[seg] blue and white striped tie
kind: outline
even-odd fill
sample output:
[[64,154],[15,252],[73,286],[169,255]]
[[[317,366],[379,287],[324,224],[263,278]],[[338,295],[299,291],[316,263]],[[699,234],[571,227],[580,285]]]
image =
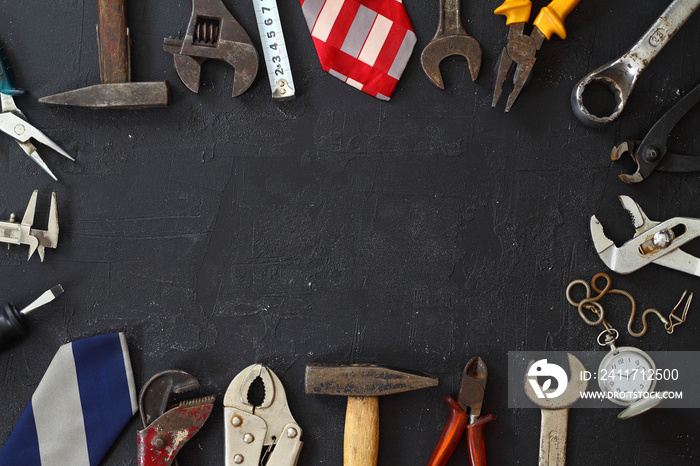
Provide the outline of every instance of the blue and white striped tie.
[[113,443],[137,410],[137,404],[132,369],[124,333],[114,333],[78,340],[61,346],[48,368],[31,399],[0,452],[0,466],[86,466],[98,465]]

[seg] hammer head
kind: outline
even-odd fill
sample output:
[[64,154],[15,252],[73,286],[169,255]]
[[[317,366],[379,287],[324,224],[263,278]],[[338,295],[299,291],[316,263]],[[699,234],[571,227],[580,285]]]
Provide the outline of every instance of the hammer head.
[[334,395],[360,397],[374,397],[430,387],[438,385],[438,378],[427,374],[410,373],[374,365],[332,365],[308,364],[306,367],[305,390],[307,394]]
[[74,106],[101,109],[133,109],[168,106],[170,102],[170,91],[168,81],[161,82],[133,82],[100,84],[78,89],[40,98],[38,102],[54,105]]

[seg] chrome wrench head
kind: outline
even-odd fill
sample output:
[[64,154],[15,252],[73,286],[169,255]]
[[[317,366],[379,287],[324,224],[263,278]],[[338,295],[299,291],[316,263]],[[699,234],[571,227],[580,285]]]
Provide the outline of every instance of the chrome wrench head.
[[[620,57],[597,69],[582,78],[572,91],[571,102],[574,113],[583,123],[592,126],[602,126],[617,119],[624,109],[639,76],[677,32],[700,6],[700,0],[674,0],[656,21],[630,50]],[[608,115],[594,115],[585,107],[583,95],[587,86],[593,83],[602,84],[608,87],[613,93],[616,103],[612,112]]]
[[[639,70],[634,63],[627,60],[626,55],[595,70],[582,78],[573,89],[571,97],[572,108],[578,119],[589,126],[600,127],[617,119],[624,109],[631,93],[643,68]],[[606,86],[612,93],[615,99],[614,110],[609,115],[599,116],[594,114],[585,107],[583,95],[587,87],[592,84],[598,84]]]

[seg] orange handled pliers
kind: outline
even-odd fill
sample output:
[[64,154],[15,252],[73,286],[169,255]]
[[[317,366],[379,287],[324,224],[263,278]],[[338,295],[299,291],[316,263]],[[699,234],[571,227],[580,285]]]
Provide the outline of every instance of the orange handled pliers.
[[532,4],[530,0],[504,0],[506,1],[493,11],[497,14],[506,16],[506,25],[510,26],[507,43],[503,50],[499,61],[498,72],[493,96],[492,107],[496,106],[501,96],[503,84],[511,73],[515,63],[516,67],[513,79],[513,89],[508,98],[505,109],[508,112],[528,80],[536,59],[536,53],[541,47],[545,39],[549,40],[553,34],[557,34],[560,38],[565,39],[567,34],[564,25],[565,18],[581,0],[552,0],[549,5],[541,9],[533,24],[533,29],[530,35],[523,34],[525,23],[529,20]]
[[470,359],[464,369],[459,394],[456,401],[450,396],[443,397],[452,411],[436,447],[429,461],[427,466],[443,466],[447,463],[464,431],[467,430],[467,441],[471,466],[486,466],[483,431],[486,424],[494,419],[493,414],[481,415],[481,411],[488,374],[487,368],[484,361],[478,356]]

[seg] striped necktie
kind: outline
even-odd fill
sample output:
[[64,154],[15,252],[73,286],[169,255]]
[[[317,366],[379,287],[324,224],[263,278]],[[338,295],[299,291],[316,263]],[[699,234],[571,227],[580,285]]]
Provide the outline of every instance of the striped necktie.
[[113,333],[78,340],[60,347],[35,391],[30,402],[21,415],[0,453],[0,466],[97,466],[137,409],[136,395],[129,355],[124,333]]
[[310,31],[323,70],[352,86],[370,95],[383,100],[389,100],[408,61],[416,42],[416,37],[409,18],[401,0],[300,0],[303,13]]

